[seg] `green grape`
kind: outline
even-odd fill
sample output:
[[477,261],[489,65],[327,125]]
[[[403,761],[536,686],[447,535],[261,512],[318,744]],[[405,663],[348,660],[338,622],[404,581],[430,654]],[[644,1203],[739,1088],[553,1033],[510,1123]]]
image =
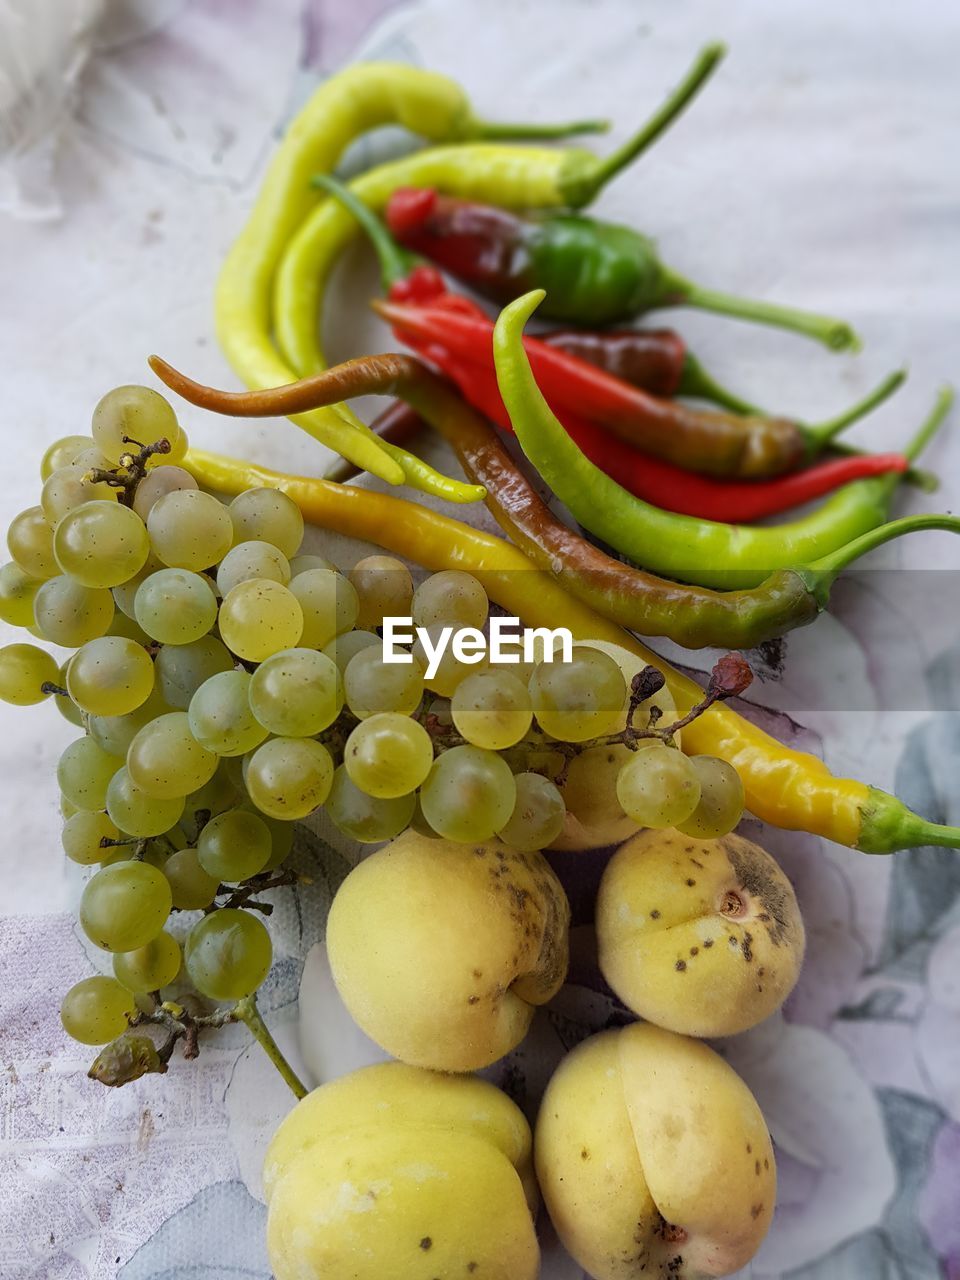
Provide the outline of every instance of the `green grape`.
[[362,843],[376,843],[393,839],[409,826],[416,806],[415,793],[388,799],[379,799],[369,795],[356,786],[351,780],[345,766],[341,765],[335,771],[325,810],[338,829],[351,838]]
[[162,931],[142,947],[126,952],[115,952],[113,959],[114,974],[123,987],[134,994],[144,994],[154,992],[174,982],[181,968],[181,949],[175,938],[166,931]]
[[682,834],[705,840],[718,838],[731,832],[741,820],[744,808],[744,788],[739,774],[733,766],[723,759],[705,755],[689,757],[689,762],[700,780],[700,800],[688,819],[674,824]]
[[83,585],[92,588],[107,588],[117,586],[136,574],[146,562],[150,549],[145,524],[131,509],[116,502],[102,501],[88,501],[69,511],[57,524],[54,536],[54,551],[60,568]]
[[124,637],[105,636],[87,642],[76,653],[70,664],[68,675],[68,691],[77,705],[90,714],[101,716],[120,716],[134,710],[145,702],[154,687],[154,666],[146,650],[135,642]]
[[203,995],[216,1001],[235,1001],[250,995],[259,988],[269,972],[272,961],[272,947],[269,933],[261,921],[249,912],[227,907],[210,914],[197,923],[188,936],[184,951],[186,969],[195,987]]
[[74,804],[68,798],[61,794],[59,805],[61,815],[64,819],[68,819],[76,813],[80,811],[78,806]]
[[456,747],[444,752],[438,757],[421,789],[420,801],[424,817],[431,827],[445,839],[463,842],[487,840],[507,824],[513,813],[517,797],[516,781],[507,763],[494,752],[468,745]]
[[229,511],[235,532],[234,542],[239,543],[253,539],[265,541],[277,547],[288,560],[296,554],[303,539],[304,523],[302,514],[292,499],[280,491],[267,488],[254,488],[241,493],[230,502]]
[[488,670],[467,676],[456,688],[450,703],[453,722],[459,732],[468,742],[483,748],[497,750],[512,746],[520,741],[529,731],[532,721],[532,702],[527,688],[517,677],[502,671]]
[[[458,659],[451,644],[447,644],[432,676],[424,674],[426,688],[446,698],[451,698],[461,682],[472,674],[478,674],[487,668],[486,656],[481,656],[479,662],[463,663]],[[417,639],[411,651],[426,673],[430,668],[430,661],[426,646],[421,639]],[[461,625],[447,622],[428,626],[426,630],[434,650],[439,643],[443,630]]]
[[405,664],[384,662],[381,647],[369,646],[360,650],[349,662],[343,676],[344,691],[347,704],[354,715],[361,719],[383,712],[396,712],[407,715],[413,713],[421,702],[424,688],[424,672],[416,658]]
[[371,632],[363,630],[351,630],[337,636],[324,645],[321,651],[335,662],[342,675],[350,661],[358,652],[372,645],[381,646],[382,642],[379,636]]
[[290,854],[293,844],[295,826],[294,822],[270,817],[266,815],[260,814],[261,820],[266,824],[271,835],[271,853],[263,871],[273,871],[279,868]]
[[143,947],[159,934],[170,914],[172,899],[169,883],[161,871],[149,864],[132,860],[126,860],[101,868],[86,885],[81,896],[79,912],[80,923],[88,938],[97,946],[110,952],[127,952]]
[[548,847],[560,834],[563,829],[566,811],[563,795],[553,782],[537,773],[528,772],[515,775],[516,799],[512,814],[507,822],[498,832],[500,839],[509,846],[524,851],[541,850]]
[[299,643],[304,647],[322,649],[336,637],[350,631],[357,620],[359,603],[355,587],[344,577],[335,571],[323,569],[313,569],[300,574],[291,580],[290,590],[300,604],[303,615],[303,628]]
[[525,661],[518,650],[514,654],[520,660],[516,662],[507,662],[502,658],[498,661],[488,660],[487,667],[490,671],[505,672],[517,678],[526,688],[537,666],[537,661]]
[[11,625],[28,628],[34,624],[34,602],[41,584],[38,580],[28,577],[16,563],[11,562],[0,567],[0,620]]
[[117,504],[117,490],[104,481],[95,482],[90,478],[88,469],[72,465],[57,469],[46,479],[41,492],[41,507],[50,526],[55,529],[61,519],[71,511],[93,500]]
[[118,636],[133,640],[142,646],[147,647],[151,645],[151,637],[148,636],[134,619],[129,617],[120,610],[115,610],[114,615],[106,634],[112,636]]
[[164,798],[149,795],[136,786],[125,767],[120,767],[112,778],[106,792],[106,809],[111,819],[123,832],[138,838],[146,838],[163,834],[176,824],[182,816],[184,805],[184,797]]
[[8,530],[7,541],[11,556],[27,576],[37,579],[46,579],[59,573],[53,551],[53,531],[40,505],[26,509],[15,516]]
[[568,742],[580,742],[622,729],[625,716],[626,684],[619,665],[603,652],[583,646],[573,646],[571,662],[554,661],[539,663],[531,679],[529,687],[534,713],[541,728],[556,739]]
[[482,628],[486,623],[489,610],[489,602],[485,591],[477,579],[470,574],[459,570],[446,570],[427,577],[413,593],[410,612],[416,626],[431,627],[437,624],[453,624],[460,627]]
[[218,564],[233,544],[233,528],[228,510],[218,499],[197,489],[185,489],[171,492],[158,499],[148,513],[147,528],[154,553],[165,565],[197,571]]
[[206,749],[220,756],[241,756],[258,746],[267,736],[268,730],[259,723],[250,707],[249,696],[251,676],[244,670],[231,670],[218,673],[208,679],[194,694],[189,707],[189,720],[192,734]]
[[133,503],[133,510],[146,523],[150,512],[158,500],[170,493],[186,490],[194,490],[198,488],[195,478],[187,471],[180,467],[164,463],[157,466],[144,477],[137,486]]
[[61,438],[53,442],[47,449],[42,458],[40,472],[40,477],[43,482],[55,471],[71,464],[79,453],[93,446],[94,442],[91,436],[77,435],[69,435]]
[[208,635],[187,645],[163,647],[157,655],[155,662],[156,680],[165,701],[172,707],[183,710],[188,709],[196,692],[204,683],[215,675],[232,671],[234,667],[234,660],[224,644],[214,636]]
[[563,788],[563,796],[567,810],[587,829],[602,826],[623,816],[623,810],[617,797],[617,778],[622,767],[633,758],[633,752],[621,743],[590,747],[569,761]]
[[105,813],[80,810],[68,817],[60,834],[64,851],[71,860],[82,865],[90,865],[102,862],[112,856],[114,849],[101,847],[101,839],[118,840],[119,830]]
[[395,713],[381,713],[364,720],[353,729],[345,745],[344,763],[351,781],[364,793],[379,799],[393,799],[415,791],[427,777],[433,764],[433,746],[431,738],[422,725],[407,716]]
[[225,556],[218,567],[216,582],[221,595],[226,596],[232,588],[242,582],[254,579],[268,579],[287,586],[291,577],[290,564],[278,548],[267,542],[250,540],[236,544]]
[[239,583],[229,592],[221,604],[219,619],[221,637],[229,649],[240,658],[254,662],[261,662],[273,654],[297,645],[303,632],[304,616],[300,603],[289,588],[268,579],[254,579]]
[[180,910],[201,910],[212,904],[220,882],[206,873],[200,865],[196,848],[187,848],[170,855],[162,870],[170,885],[173,906]]
[[334,722],[342,709],[344,699],[343,684],[339,670],[331,658],[312,649],[294,648],[279,652],[266,659],[253,674],[249,687],[250,707],[259,723],[272,734],[289,737],[306,737],[318,734]]
[[385,617],[410,617],[414,588],[411,574],[403,562],[393,557],[382,555],[371,555],[360,560],[348,573],[347,577],[357,591],[359,606],[357,624],[360,628],[373,629],[380,627]]
[[185,801],[184,820],[192,819],[199,813],[203,812],[213,817],[237,805],[239,798],[239,794],[222,761],[213,776],[204,785],[188,795]]
[[114,598],[109,590],[84,586],[70,575],[62,574],[51,578],[40,586],[34,600],[34,616],[37,627],[45,639],[67,648],[77,648],[89,641],[106,635],[114,616]]
[[[68,695],[59,694],[54,696],[54,701],[57,709],[64,719],[75,726],[83,729],[87,728],[85,715]],[[58,676],[56,682],[59,688],[66,689],[67,683],[67,674],[70,658],[59,667]]]
[[57,684],[59,677],[59,668],[54,658],[44,650],[30,644],[16,643],[0,648],[0,700],[15,705],[24,706],[36,704],[46,699],[50,695],[42,690],[43,683]]
[[73,460],[71,465],[90,471],[95,470],[111,470],[115,468],[115,464],[95,445],[91,445],[77,454]]
[[130,1019],[137,1012],[133,994],[112,977],[97,975],[78,982],[64,995],[60,1012],[62,1026],[72,1039],[86,1045],[103,1045],[115,1039],[128,1029]]
[[147,460],[147,469],[151,470],[167,463],[179,464],[185,460],[189,449],[189,441],[186,431],[181,427],[179,435],[175,441],[171,442],[171,448],[169,453],[165,455],[155,455]]
[[136,594],[141,584],[154,573],[167,567],[151,552],[143,566],[135,575],[112,589],[112,594],[117,608],[127,617],[135,620],[135,606]]
[[88,716],[86,723],[88,733],[107,753],[121,758],[125,758],[130,745],[139,730],[159,716],[170,710],[156,686],[146,701],[133,711],[121,716]]
[[272,848],[271,833],[259,816],[247,810],[233,809],[212,818],[204,827],[196,844],[200,866],[211,876],[226,884],[243,882],[261,871],[270,859]]
[[617,797],[624,812],[640,826],[652,828],[672,827],[689,819],[699,803],[701,791],[700,779],[689,759],[679,750],[659,742],[640,747],[620,770],[617,780]]
[[122,764],[121,760],[103,750],[92,737],[77,738],[65,748],[58,761],[57,776],[61,793],[81,810],[93,811],[102,810],[105,806],[109,784]]
[[305,572],[315,569],[322,569],[336,572],[336,565],[326,557],[310,554],[301,554],[290,559],[291,579]]
[[419,793],[415,797],[415,803],[414,810],[409,823],[410,828],[419,835],[433,839],[439,839],[438,833],[430,826],[423,814]]
[[169,799],[182,798],[201,787],[213,777],[218,765],[218,757],[195,740],[190,730],[188,713],[181,711],[174,711],[158,717],[139,730],[130,744],[126,759],[127,771],[132,782],[149,796]]
[[333,764],[329,752],[322,744],[311,738],[276,737],[271,739],[256,749],[246,762],[245,777],[247,792],[256,807],[269,816],[290,821],[305,817],[323,804],[329,793],[333,772]]
[[134,607],[136,620],[147,635],[165,645],[185,645],[200,639],[213,627],[217,617],[217,598],[207,579],[196,573],[184,569],[167,568],[150,575],[137,590]]
[[115,388],[105,394],[95,407],[92,420],[92,435],[99,448],[116,463],[124,455],[137,453],[142,445],[153,444],[165,438],[172,446],[178,442],[180,429],[174,409],[163,396],[151,388],[137,385],[123,385]]

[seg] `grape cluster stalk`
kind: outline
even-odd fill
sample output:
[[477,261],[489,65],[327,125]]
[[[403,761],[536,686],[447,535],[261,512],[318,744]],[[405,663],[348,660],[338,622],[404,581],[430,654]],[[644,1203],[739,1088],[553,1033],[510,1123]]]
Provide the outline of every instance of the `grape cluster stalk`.
[[[364,845],[389,841],[407,829],[457,842],[499,841],[518,850],[544,849],[558,839],[571,817],[588,826],[600,815],[708,838],[732,831],[743,811],[743,789],[735,770],[719,758],[685,756],[677,747],[669,697],[652,667],[627,682],[616,660],[598,648],[576,644],[569,661],[460,661],[449,647],[432,675],[420,640],[405,663],[387,662],[379,633],[385,617],[409,617],[430,636],[446,627],[485,628],[491,606],[482,585],[466,572],[446,571],[415,581],[405,564],[387,555],[367,556],[345,574],[323,556],[302,552],[304,521],[296,504],[278,490],[250,489],[227,503],[201,489],[185,465],[186,437],[169,402],[148,387],[123,386],[106,393],[94,411],[91,433],[58,439],[42,457],[39,503],[16,516],[7,532],[11,561],[0,569],[0,618],[61,653],[28,641],[0,648],[0,698],[22,707],[50,700],[80,734],[64,751],[57,767],[65,855],[91,872],[80,897],[79,924],[113,966],[76,984],[62,997],[62,1025],[77,1042],[103,1048],[90,1074],[112,1086],[165,1067],[176,1044],[195,1057],[199,1033],[231,1021],[244,1020],[296,1094],[304,1092],[256,1010],[256,993],[271,970],[270,902],[258,897],[297,881],[287,864],[296,823],[323,809],[341,832]],[[743,689],[742,678],[726,686],[717,674],[704,704]]]

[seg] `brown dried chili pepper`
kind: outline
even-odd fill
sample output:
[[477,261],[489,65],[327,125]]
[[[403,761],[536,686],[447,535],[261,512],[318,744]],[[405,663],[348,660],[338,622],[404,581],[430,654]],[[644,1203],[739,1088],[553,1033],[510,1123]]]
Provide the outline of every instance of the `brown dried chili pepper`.
[[[297,412],[365,394],[398,395],[452,444],[469,476],[487,488],[486,503],[502,528],[538,567],[550,572],[573,594],[611,620],[647,636],[666,636],[687,647],[748,648],[813,621],[826,604],[831,583],[863,538],[822,565],[774,572],[756,589],[726,592],[674,583],[616,561],[556,519],[504,447],[496,432],[445,383],[414,357],[386,353],[355,359],[288,386],[243,393],[227,392],[196,383],[154,355],[150,367],[169,388],[198,407],[233,416],[258,417]],[[893,534],[877,531],[869,545]]]

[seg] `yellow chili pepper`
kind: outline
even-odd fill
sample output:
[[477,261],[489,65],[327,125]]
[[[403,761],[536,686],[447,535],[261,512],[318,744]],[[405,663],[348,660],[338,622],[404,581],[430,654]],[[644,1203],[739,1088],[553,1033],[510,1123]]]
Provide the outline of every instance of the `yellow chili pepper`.
[[[259,388],[289,382],[293,377],[271,342],[271,288],[277,263],[290,237],[320,198],[309,182],[315,172],[331,170],[351,141],[363,132],[384,124],[399,124],[429,139],[444,142],[492,137],[558,137],[604,129],[605,122],[583,121],[560,125],[488,124],[474,115],[463,89],[446,76],[402,64],[358,63],[324,82],[291,124],[272,161],[248,222],[227,256],[217,284],[215,312],[218,337],[229,361],[248,386]],[[404,450],[387,449],[349,409],[335,406],[299,416],[295,421],[318,440],[391,483],[411,482],[417,487],[454,501],[473,501],[482,496],[475,487],[441,476]]]
[[[381,209],[394,190],[401,186],[432,186],[451,194],[520,210],[586,206],[605,184],[638,156],[678,117],[722,60],[726,49],[718,43],[704,47],[683,79],[644,125],[609,156],[599,157],[580,148],[555,149],[481,144],[439,147],[378,167],[351,184],[358,197],[376,209]],[[343,246],[360,230],[334,200],[326,200],[306,217],[283,252],[274,286],[273,312],[277,342],[290,365],[301,375],[319,371],[326,366],[316,333],[326,279]],[[289,376],[255,384],[259,387],[295,379]],[[327,169],[317,164],[313,172]],[[314,203],[321,193],[313,192]]]
[[[208,452],[191,449],[184,465],[208,488],[233,495],[259,485],[283,490],[298,504],[307,522],[376,544],[433,571],[455,568],[470,571],[482,582],[490,597],[529,626],[568,626],[575,639],[603,639],[623,646],[663,673],[682,715],[703,698],[703,690],[632,636],[568,595],[552,576],[536,569],[519,549],[497,537],[400,498],[312,478],[284,474]],[[895,797],[854,780],[835,777],[819,758],[784,746],[724,704],[716,704],[683,730],[683,749],[693,754],[713,754],[735,766],[743,781],[747,806],[759,819],[787,829],[800,829],[867,852],[881,853],[926,844],[960,848],[960,829],[931,823],[911,812]]]

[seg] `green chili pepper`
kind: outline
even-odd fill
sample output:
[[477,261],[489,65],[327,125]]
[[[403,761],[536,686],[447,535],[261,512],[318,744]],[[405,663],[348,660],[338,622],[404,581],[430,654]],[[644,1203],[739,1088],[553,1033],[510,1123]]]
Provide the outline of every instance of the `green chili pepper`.
[[[537,290],[509,305],[500,315],[494,333],[494,355],[501,394],[523,452],[581,525],[633,561],[667,577],[719,588],[755,587],[774,570],[819,562],[884,523],[900,474],[858,480],[839,490],[808,517],[773,527],[738,526],[673,514],[635,498],[594,465],[583,454],[549,408],[534,379],[522,341],[523,327],[544,295]],[[912,461],[946,416],[953,402],[953,392],[943,391],[933,414],[903,453]]]
[[397,192],[387,208],[387,220],[396,238],[479,292],[503,304],[536,287],[547,291],[542,316],[587,326],[613,324],[657,308],[680,305],[696,307],[801,333],[838,351],[859,349],[860,341],[849,325],[834,318],[703,289],[661,263],[653,240],[631,228],[572,213],[549,213],[526,219],[500,208],[431,192]]

